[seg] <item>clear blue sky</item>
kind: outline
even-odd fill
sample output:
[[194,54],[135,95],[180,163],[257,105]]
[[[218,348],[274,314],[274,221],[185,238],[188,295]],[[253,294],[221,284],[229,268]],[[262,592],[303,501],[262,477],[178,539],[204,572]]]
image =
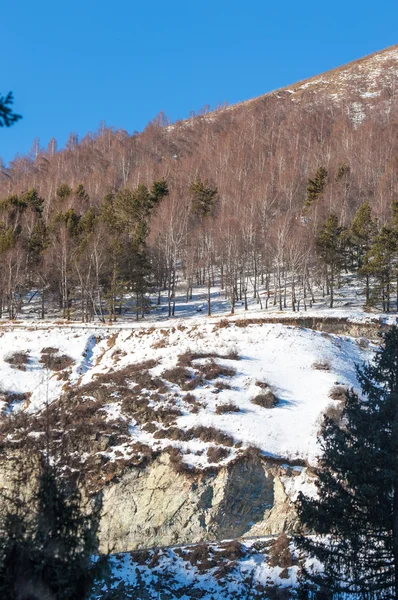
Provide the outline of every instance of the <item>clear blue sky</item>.
[[219,0],[195,2],[188,0],[106,0],[15,0],[2,3],[0,19],[0,37],[2,45],[0,92],[14,91],[15,109],[25,117],[10,129],[0,129],[0,156],[9,162],[17,152],[27,154],[36,136],[44,147],[53,135],[61,147],[72,130],[80,136],[97,129],[101,121],[129,132],[142,129],[161,110],[173,120],[185,117],[207,104],[213,107],[219,103],[235,103],[330,69],[398,42],[398,2],[387,0],[376,2],[353,0],[326,2],[307,0]]

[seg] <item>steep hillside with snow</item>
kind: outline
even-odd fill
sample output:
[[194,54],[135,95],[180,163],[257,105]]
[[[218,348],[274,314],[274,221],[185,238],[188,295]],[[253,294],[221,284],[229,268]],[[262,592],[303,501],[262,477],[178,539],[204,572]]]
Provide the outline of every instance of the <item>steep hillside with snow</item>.
[[[96,411],[105,422],[120,423],[127,432],[125,441],[105,453],[110,460],[115,460],[118,452],[128,456],[137,442],[157,451],[171,445],[179,450],[186,465],[201,469],[215,463],[206,453],[213,442],[201,439],[200,428],[218,430],[224,434],[225,457],[216,462],[223,464],[233,459],[246,447],[256,447],[266,455],[293,461],[299,459],[315,463],[318,450],[316,440],[321,414],[336,401],[329,397],[335,385],[356,386],[355,365],[370,357],[369,352],[360,347],[356,340],[278,324],[250,325],[223,321],[190,326],[189,321],[179,322],[178,326],[129,328],[118,330],[61,329],[4,331],[0,339],[1,376],[4,420],[10,411],[24,411],[33,416],[40,413],[47,400],[55,407],[71,400],[88,409],[94,402]],[[67,366],[60,368],[57,359],[62,356]],[[25,357],[22,364],[15,364],[16,355]],[[99,399],[101,389],[109,391]],[[146,411],[139,410],[145,403]]]
[[260,536],[296,528],[293,502],[300,488],[312,494],[313,480],[307,465],[315,465],[319,451],[317,436],[324,411],[339,419],[346,387],[357,386],[355,364],[371,359],[373,345],[363,339],[325,333],[302,327],[257,321],[202,318],[114,327],[3,327],[0,338],[1,418],[0,439],[3,450],[0,461],[5,469],[9,453],[44,450],[47,423],[56,461],[60,458],[55,449],[59,447],[89,495],[103,491],[104,509],[101,544],[104,552],[111,548],[126,551],[137,547],[224,539],[239,536]]

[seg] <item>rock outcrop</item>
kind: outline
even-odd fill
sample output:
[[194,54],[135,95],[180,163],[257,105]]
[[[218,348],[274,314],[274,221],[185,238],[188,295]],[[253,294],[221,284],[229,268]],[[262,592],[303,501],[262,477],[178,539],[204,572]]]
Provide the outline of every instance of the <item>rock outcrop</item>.
[[174,545],[233,538],[265,535],[294,530],[297,524],[292,498],[286,490],[286,481],[303,474],[293,467],[273,463],[258,457],[246,457],[217,471],[191,474],[176,472],[171,464],[167,453],[163,453],[154,462],[143,469],[134,468],[126,472],[118,482],[114,482],[103,490],[103,503],[104,513],[101,528],[101,551],[120,552],[146,547]]

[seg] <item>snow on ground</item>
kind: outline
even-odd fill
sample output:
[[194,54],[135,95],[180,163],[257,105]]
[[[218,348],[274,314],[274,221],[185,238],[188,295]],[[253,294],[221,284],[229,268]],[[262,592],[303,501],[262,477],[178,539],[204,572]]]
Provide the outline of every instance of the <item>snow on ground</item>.
[[[286,297],[286,305],[282,311],[271,293],[267,303],[267,291],[260,290],[259,297],[254,298],[250,283],[248,287],[247,311],[243,299],[235,303],[235,318],[247,318],[268,317],[282,319],[309,317],[345,318],[357,322],[395,322],[396,315],[375,310],[371,312],[364,311],[365,298],[363,281],[355,274],[350,273],[342,275],[340,288],[335,290],[334,308],[329,308],[330,297],[323,295],[320,288],[314,290],[314,303],[307,298],[305,307],[302,299],[298,311],[292,312],[289,293]],[[176,288],[176,301],[174,318],[168,317],[167,292],[163,291],[161,295],[161,304],[157,304],[157,295],[150,298],[151,302],[150,312],[146,315],[144,321],[136,321],[134,297],[127,294],[123,299],[123,313],[113,325],[114,328],[146,326],[148,322],[154,325],[160,324],[164,326],[175,325],[175,320],[188,318],[200,323],[207,314],[207,287],[198,285],[194,289],[192,299],[186,302],[186,282],[180,280]],[[42,309],[40,293],[36,293],[33,298],[28,294],[20,316],[21,320],[9,322],[5,319],[0,319],[0,327],[26,327],[27,322],[31,327],[42,328],[54,327],[58,325],[76,327],[93,327],[103,325],[97,321],[88,325],[75,320],[69,322],[61,320],[59,310],[48,307],[48,317],[45,321],[39,318]],[[214,285],[211,290],[211,312],[213,317],[230,316],[231,305],[223,290]],[[395,305],[391,305],[394,312]]]
[[[322,413],[332,401],[327,397],[334,384],[339,383],[349,386],[356,386],[355,364],[369,357],[369,353],[362,350],[354,339],[326,335],[311,330],[275,325],[250,325],[245,328],[231,326],[216,330],[208,323],[200,327],[183,331],[176,329],[166,336],[167,346],[158,350],[152,347],[162,339],[162,334],[156,331],[149,335],[119,334],[113,349],[127,354],[118,360],[118,369],[128,364],[133,357],[137,362],[153,358],[160,359],[160,364],[151,371],[155,375],[162,376],[163,371],[175,366],[178,354],[186,352],[227,354],[236,351],[241,360],[216,359],[219,364],[235,368],[237,373],[227,380],[232,389],[221,390],[217,395],[208,383],[191,391],[197,400],[206,406],[196,414],[186,412],[177,419],[177,426],[185,430],[197,425],[218,428],[246,446],[256,446],[270,456],[315,460],[318,450],[316,439]],[[278,404],[275,408],[269,409],[254,405],[251,400],[262,391],[258,383],[267,383],[278,399]],[[227,403],[236,404],[240,411],[235,413],[216,414],[216,406]],[[136,433],[140,441],[161,446],[161,442],[155,442],[149,433]],[[196,466],[203,466],[204,457],[192,453],[187,461]],[[323,363],[328,370],[316,370],[314,363]],[[93,375],[88,373],[83,379],[83,383]],[[185,443],[185,451],[189,450],[189,443]]]
[[194,597],[222,600],[262,597],[275,588],[287,590],[296,588],[299,568],[293,543],[289,547],[292,559],[289,567],[274,565],[270,559],[272,539],[266,538],[254,540],[242,540],[238,542],[226,542],[219,544],[206,544],[147,551],[143,553],[119,554],[111,558],[112,577],[105,590],[116,589],[122,585],[125,598],[144,598],[156,600],[160,590],[171,595],[167,597],[188,600]]
[[[322,414],[330,404],[338,405],[328,397],[334,384],[356,386],[355,364],[371,358],[371,348],[362,348],[354,338],[330,335],[307,329],[276,324],[247,324],[201,319],[196,321],[180,320],[168,328],[150,327],[88,330],[84,328],[71,330],[59,328],[33,331],[29,328],[4,331],[0,338],[0,379],[3,391],[29,394],[25,402],[15,408],[35,412],[58,397],[66,387],[70,390],[97,380],[98,376],[150,360],[156,361],[149,371],[151,377],[161,378],[168,392],[161,394],[144,389],[149,405],[156,411],[172,404],[179,412],[174,427],[186,432],[198,426],[215,428],[233,437],[234,445],[223,459],[226,463],[237,455],[236,445],[257,447],[268,456],[285,458],[291,461],[302,459],[314,462],[319,451],[316,440]],[[180,449],[185,463],[198,468],[209,466],[209,460],[206,453],[211,443],[197,438],[182,440],[168,438],[168,428],[163,428],[163,438],[122,412],[117,393],[102,408],[106,420],[129,419],[131,443],[138,441],[157,450],[171,445]],[[52,347],[73,360],[72,366],[59,372],[52,372],[41,363],[43,349]],[[188,353],[194,355],[186,370],[194,383],[192,389],[167,379],[169,371],[178,365],[179,357]],[[276,407],[268,408],[254,404],[253,399],[264,392],[264,388],[272,391],[278,401]],[[6,362],[8,357],[15,352],[28,353],[28,361],[23,371]],[[214,363],[226,371],[216,378],[202,374]],[[223,407],[234,404],[236,412],[223,412]],[[187,399],[188,388],[191,404]]]
[[[68,356],[74,361],[68,379],[70,383],[75,383],[91,365],[88,357],[93,343],[93,337],[90,331],[76,333],[72,331],[50,328],[38,332],[29,325],[22,328],[8,328],[0,332],[0,393],[12,392],[19,394],[31,394],[24,405],[19,407],[32,412],[40,410],[48,397],[49,403],[61,394],[65,381],[59,378],[59,372],[47,369],[42,362],[43,356],[42,350],[50,348],[53,352],[53,356]],[[18,366],[9,363],[18,352],[26,355],[26,361]]]

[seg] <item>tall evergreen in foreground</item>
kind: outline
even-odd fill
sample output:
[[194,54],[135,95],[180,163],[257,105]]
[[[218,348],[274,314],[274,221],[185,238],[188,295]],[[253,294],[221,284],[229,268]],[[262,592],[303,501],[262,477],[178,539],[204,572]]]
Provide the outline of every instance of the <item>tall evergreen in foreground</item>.
[[[100,559],[94,562],[92,557],[98,552],[98,541],[97,537],[100,513],[100,506],[90,512],[86,510],[80,493],[75,484],[63,471],[51,466],[47,463],[41,467],[36,486],[34,482],[37,475],[37,467],[28,466],[26,459],[23,466],[19,464],[17,473],[13,473],[10,484],[1,495],[0,516],[0,597],[9,600],[55,599],[60,600],[83,600],[88,599],[102,568],[106,566],[106,561]],[[31,489],[32,485],[36,487],[35,492]]]
[[335,599],[342,590],[359,598],[398,598],[398,328],[394,326],[382,336],[382,343],[373,363],[357,369],[362,392],[362,398],[352,391],[347,393],[346,402],[340,424],[325,416],[320,438],[323,453],[318,470],[318,497],[314,499],[299,495],[297,505],[300,518],[309,531],[319,534],[316,538],[302,537],[298,540],[299,545],[312,557],[319,559],[325,566],[323,576],[308,574],[312,583],[306,591],[304,597],[318,597],[316,592],[323,588],[328,590],[328,597]]

